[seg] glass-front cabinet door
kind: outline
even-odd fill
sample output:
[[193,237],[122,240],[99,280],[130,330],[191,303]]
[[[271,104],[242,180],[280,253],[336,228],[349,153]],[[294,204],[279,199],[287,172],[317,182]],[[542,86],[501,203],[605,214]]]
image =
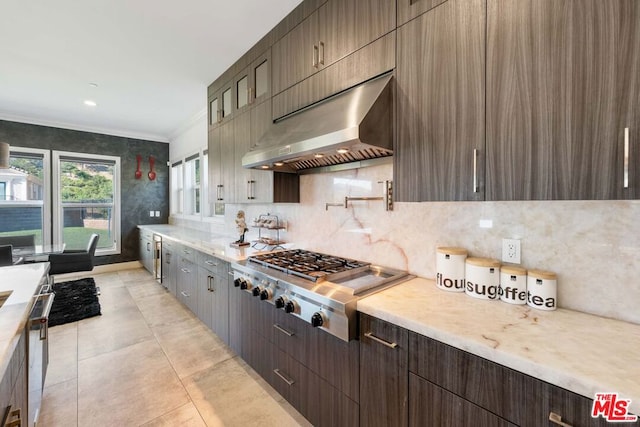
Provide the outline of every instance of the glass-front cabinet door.
[[236,102],[237,110],[242,110],[250,104],[250,95],[251,91],[249,85],[249,77],[247,73],[242,73],[239,77],[235,79],[236,95]]
[[270,49],[252,63],[251,70],[253,93],[253,103],[259,103],[269,98],[271,91],[271,79],[270,75],[271,59],[271,53]]

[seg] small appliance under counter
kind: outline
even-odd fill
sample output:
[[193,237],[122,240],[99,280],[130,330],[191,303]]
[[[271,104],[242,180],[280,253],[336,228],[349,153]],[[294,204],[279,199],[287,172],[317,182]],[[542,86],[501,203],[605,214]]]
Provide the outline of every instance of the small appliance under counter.
[[421,335],[591,399],[598,393],[609,392],[619,394],[621,398],[631,399],[629,412],[640,415],[640,325],[629,323],[565,309],[547,312],[524,306],[516,306],[498,301],[487,301],[470,298],[463,293],[444,292],[438,289],[433,280],[416,278],[357,301],[358,312],[377,318]]

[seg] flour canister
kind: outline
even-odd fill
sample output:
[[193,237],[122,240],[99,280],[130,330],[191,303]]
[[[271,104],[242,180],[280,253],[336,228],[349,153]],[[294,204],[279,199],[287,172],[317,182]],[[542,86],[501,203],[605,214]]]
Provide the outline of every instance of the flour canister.
[[482,299],[495,300],[499,298],[500,268],[501,263],[497,260],[488,258],[477,258],[471,257],[466,259],[465,277],[466,283],[465,290],[466,294],[476,298]]
[[502,265],[500,272],[500,288],[499,292],[501,301],[513,304],[523,305],[527,303],[527,270],[521,267],[515,266],[506,266]]
[[436,271],[437,269],[436,284],[438,288],[446,291],[457,292],[464,292],[465,274],[465,261],[467,257],[467,249],[456,247],[437,247]]
[[537,309],[550,311],[557,309],[557,277],[555,273],[541,270],[529,270],[527,276],[527,304],[532,307]]

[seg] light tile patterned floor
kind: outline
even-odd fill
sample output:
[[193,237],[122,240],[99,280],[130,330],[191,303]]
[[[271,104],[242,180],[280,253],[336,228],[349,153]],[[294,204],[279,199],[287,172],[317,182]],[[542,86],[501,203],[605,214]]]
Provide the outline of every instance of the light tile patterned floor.
[[92,276],[101,290],[100,301],[103,315],[50,329],[50,361],[38,427],[105,426],[288,426],[309,425],[307,421],[186,308],[170,295],[142,268]]

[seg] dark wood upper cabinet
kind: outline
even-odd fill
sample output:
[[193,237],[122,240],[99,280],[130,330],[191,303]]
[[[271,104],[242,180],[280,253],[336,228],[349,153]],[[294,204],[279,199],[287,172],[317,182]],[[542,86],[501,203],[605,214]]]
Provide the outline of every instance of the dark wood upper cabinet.
[[398,17],[397,21],[399,26],[437,6],[448,0],[398,0]]
[[[549,0],[488,0],[487,75],[487,178],[486,195],[488,200],[544,200],[637,198],[640,194],[637,170],[640,152],[631,142],[625,159],[625,128],[629,128],[629,141],[638,141],[638,122],[640,55],[640,6],[632,0],[585,0],[581,2]],[[627,187],[624,182],[625,170],[629,170]]]
[[394,155],[394,173],[396,201],[484,200],[485,118],[485,2],[481,0],[450,0],[398,28],[397,50],[397,134]]
[[395,29],[396,21],[396,9],[395,2],[387,0],[329,0],[276,43],[272,46],[273,68],[273,93],[277,94],[309,77]]

